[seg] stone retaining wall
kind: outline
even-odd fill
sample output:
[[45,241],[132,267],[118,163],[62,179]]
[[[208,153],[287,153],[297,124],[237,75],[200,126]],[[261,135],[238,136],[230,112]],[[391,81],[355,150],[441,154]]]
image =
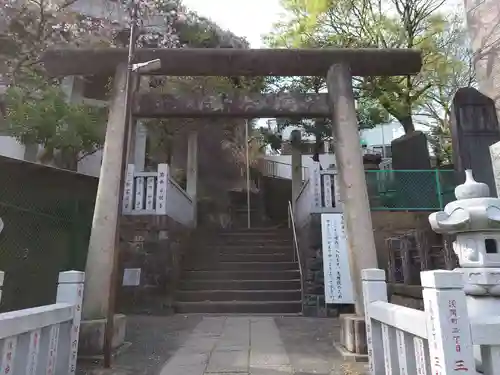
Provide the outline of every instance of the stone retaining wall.
[[[189,235],[192,229],[185,227],[166,216],[127,216],[122,219],[121,228],[120,271],[118,278],[117,308],[119,312],[129,314],[133,313],[164,314],[173,314],[173,297],[180,274],[183,254],[188,247]],[[141,268],[141,278],[139,286],[123,286],[123,274],[125,268]]]

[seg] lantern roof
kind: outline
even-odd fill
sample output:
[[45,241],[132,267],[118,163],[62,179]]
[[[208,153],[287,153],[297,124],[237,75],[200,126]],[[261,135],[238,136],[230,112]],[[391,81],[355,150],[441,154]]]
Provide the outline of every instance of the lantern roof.
[[475,181],[471,170],[465,170],[465,182],[455,188],[455,195],[457,200],[453,201],[446,205],[443,211],[432,213],[429,217],[429,221],[432,228],[436,233],[450,234],[454,234],[483,231],[500,231],[500,199],[495,197],[490,197],[490,192],[487,184]]

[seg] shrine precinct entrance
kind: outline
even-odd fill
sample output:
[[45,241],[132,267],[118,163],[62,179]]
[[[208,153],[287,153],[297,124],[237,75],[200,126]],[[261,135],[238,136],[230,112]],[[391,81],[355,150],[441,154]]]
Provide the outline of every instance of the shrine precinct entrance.
[[[268,117],[331,117],[333,121],[333,136],[338,168],[340,188],[350,249],[351,275],[355,289],[355,306],[358,317],[364,315],[361,279],[361,269],[378,268],[361,150],[352,84],[352,76],[398,76],[416,74],[421,70],[422,59],[419,51],[399,49],[188,49],[137,49],[134,62],[161,59],[161,68],[146,74],[168,76],[321,76],[326,77],[328,94],[274,94],[199,97],[195,96],[178,97],[144,92],[135,93],[133,100],[133,114],[134,118],[161,117],[184,117],[188,118],[223,117],[257,118]],[[84,319],[104,319],[108,316],[110,287],[115,256],[115,242],[121,181],[122,155],[128,147],[121,139],[125,139],[126,73],[127,49],[58,49],[48,51],[43,58],[45,68],[51,76],[88,76],[115,72],[114,89],[110,107],[102,165],[87,262],[84,308]]]

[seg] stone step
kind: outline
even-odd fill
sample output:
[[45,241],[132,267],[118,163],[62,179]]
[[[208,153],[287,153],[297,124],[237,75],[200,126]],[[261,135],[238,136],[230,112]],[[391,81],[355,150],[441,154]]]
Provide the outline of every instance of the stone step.
[[294,270],[270,271],[263,270],[253,271],[222,271],[218,270],[204,271],[203,270],[197,271],[185,271],[182,278],[187,281],[192,280],[291,280],[300,279],[300,273],[298,269]]
[[218,290],[295,290],[301,288],[300,278],[293,280],[182,280],[179,285],[179,290],[184,291]]
[[195,257],[199,255],[208,254],[226,254],[230,253],[235,254],[289,254],[294,252],[293,246],[289,245],[277,245],[271,246],[267,245],[254,245],[250,246],[245,244],[239,245],[212,245],[204,247],[197,248],[190,252],[189,256]]
[[176,294],[176,300],[180,302],[192,302],[215,301],[299,301],[302,297],[300,288],[295,290],[214,290],[192,291],[178,291]]
[[292,231],[287,228],[283,229],[267,228],[259,228],[255,229],[249,229],[227,230],[222,230],[216,233],[219,236],[227,237],[246,236],[252,236],[273,237],[284,237],[292,235]]
[[292,237],[282,238],[272,237],[268,238],[264,238],[257,236],[233,236],[235,237],[228,236],[224,237],[219,235],[218,237],[211,239],[206,239],[206,243],[210,245],[220,245],[222,244],[227,245],[250,244],[262,244],[263,246],[272,245],[281,245],[294,243]]
[[285,314],[301,312],[302,305],[301,301],[275,301],[273,302],[247,301],[207,302],[177,302],[175,306],[176,313],[219,313],[228,314],[232,313],[259,314],[277,314],[281,313]]
[[274,225],[274,226],[255,227],[253,226],[250,228],[242,228],[237,230],[233,229],[220,229],[216,232],[214,232],[218,234],[239,233],[274,233],[291,232],[291,229],[287,227],[279,226]]
[[289,252],[288,254],[234,254],[230,253],[224,254],[214,254],[208,253],[189,256],[186,259],[188,263],[199,264],[214,265],[218,263],[231,262],[272,262],[289,262],[293,261],[293,252]]
[[299,270],[298,262],[286,261],[284,262],[225,262],[209,264],[195,262],[191,263],[187,262],[184,266],[185,271],[195,270],[234,271],[270,271],[293,270]]

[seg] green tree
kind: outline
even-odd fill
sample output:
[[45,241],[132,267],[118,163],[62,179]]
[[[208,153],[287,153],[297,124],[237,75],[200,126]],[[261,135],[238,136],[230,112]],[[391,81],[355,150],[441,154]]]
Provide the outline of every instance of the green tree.
[[452,164],[452,149],[450,127],[451,107],[454,96],[458,89],[466,87],[475,87],[477,83],[474,70],[473,57],[466,31],[461,17],[457,17],[451,20],[440,37],[440,48],[448,63],[433,74],[429,74],[429,79],[433,84],[431,88],[426,91],[424,103],[415,115],[416,120],[425,125],[429,125],[429,141],[439,164]]
[[43,52],[50,48],[63,45],[80,46],[108,46],[112,44],[114,30],[110,19],[97,19],[78,13],[78,0],[49,1],[45,0],[3,0],[0,13],[0,76],[9,86],[5,98],[0,98],[4,103],[4,120],[2,124],[3,132],[12,136],[26,144],[41,144],[45,149],[39,160],[46,162],[52,162],[59,167],[75,170],[79,160],[101,148],[104,136],[105,110],[81,104],[68,103],[60,87],[61,80],[50,79],[45,76],[41,58]]
[[[9,84],[6,102],[4,131],[26,144],[35,143],[43,145],[46,149],[42,159],[55,162],[58,166],[75,168],[79,160],[102,147],[106,122],[102,110],[82,104],[67,103],[59,87],[60,81],[47,79],[39,60],[44,51],[55,46],[122,46],[128,43],[130,25],[113,22],[112,16],[96,19],[78,13],[80,0],[43,1],[35,0],[3,0],[0,12],[0,68],[0,72]],[[222,29],[212,22],[187,10],[179,0],[139,0],[140,31],[137,43],[139,47],[162,47],[177,48],[186,46],[195,47],[248,47],[247,42]],[[133,4],[129,0],[124,0],[117,3],[124,6]],[[183,82],[187,84],[194,82],[188,79]],[[103,2],[103,8],[109,3]]]
[[363,98],[371,98],[393,118],[400,122],[407,134],[415,130],[413,114],[427,102],[426,94],[437,83],[433,76],[441,74],[450,62],[450,57],[441,51],[443,44],[453,42],[452,35],[448,41],[442,40],[450,20],[444,15],[438,12],[445,0],[393,0],[386,2],[375,0],[319,0],[315,1],[295,0],[283,0],[282,4],[288,15],[285,21],[276,25],[276,29],[268,38],[269,44],[275,46],[301,47],[313,44],[324,47],[366,48],[370,47],[385,48],[413,48],[422,50],[423,60],[423,67],[420,74],[414,76],[394,77],[373,77],[355,78],[355,88]]
[[[280,135],[287,127],[298,127],[306,134],[314,137],[315,143],[315,152],[319,153],[323,146],[323,141],[332,139],[332,122],[330,118],[303,119],[303,118],[283,118],[277,120],[275,129],[271,129],[261,128],[261,132],[264,138],[273,150],[280,150],[283,140]],[[280,92],[285,91],[305,93],[314,93],[318,94],[326,91],[326,81],[324,77],[298,77],[300,78],[282,79],[271,78],[267,80],[267,91],[274,92]],[[379,124],[387,123],[390,119],[388,113],[374,100],[367,96],[363,96],[361,91],[356,89],[358,122],[360,129],[371,128]]]
[[100,149],[103,142],[105,128],[101,125],[105,123],[107,113],[106,109],[88,105],[68,103],[65,95],[60,88],[53,86],[45,86],[33,94],[19,87],[13,87],[8,90],[6,97],[7,111],[6,115],[7,133],[11,135],[24,144],[39,144],[44,146],[44,151],[40,159],[44,161],[53,161],[59,167],[76,171],[78,161]]

